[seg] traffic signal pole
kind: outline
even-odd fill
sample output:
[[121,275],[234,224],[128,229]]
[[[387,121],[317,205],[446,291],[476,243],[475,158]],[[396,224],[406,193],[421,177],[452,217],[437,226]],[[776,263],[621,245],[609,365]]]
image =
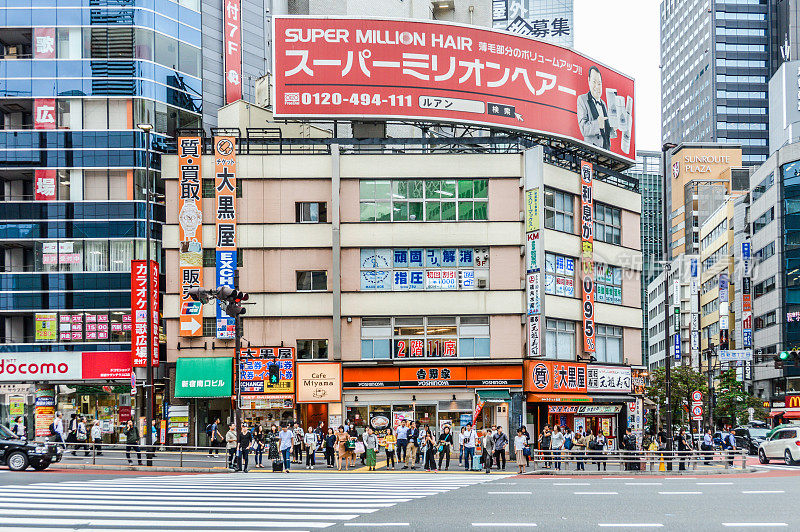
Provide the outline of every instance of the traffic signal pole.
[[234,370],[233,381],[236,388],[236,403],[234,409],[234,417],[235,425],[237,428],[237,436],[241,431],[242,416],[241,407],[241,389],[239,379],[240,356],[242,331],[241,330],[242,322],[240,313],[234,316],[235,322],[235,342],[234,365]]

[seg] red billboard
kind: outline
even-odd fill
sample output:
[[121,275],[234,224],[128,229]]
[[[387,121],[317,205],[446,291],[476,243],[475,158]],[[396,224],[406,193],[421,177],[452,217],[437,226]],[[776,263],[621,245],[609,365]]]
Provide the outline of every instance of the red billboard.
[[[146,260],[131,260],[131,315],[133,324],[131,334],[132,349],[131,353],[132,367],[146,367],[148,347],[147,342],[147,282],[148,270]],[[158,265],[156,261],[150,260],[151,292],[151,340],[152,366],[159,366],[159,286]]]
[[302,118],[311,117],[385,119],[414,119],[479,124],[572,139],[631,161],[635,156],[633,122],[634,80],[569,49],[508,32],[434,21],[273,16],[275,91],[275,118]]

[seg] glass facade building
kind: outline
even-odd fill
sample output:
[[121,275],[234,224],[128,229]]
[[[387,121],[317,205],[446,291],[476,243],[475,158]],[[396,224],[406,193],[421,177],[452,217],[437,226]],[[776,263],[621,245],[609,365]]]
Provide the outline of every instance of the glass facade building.
[[778,19],[775,0],[661,0],[662,141],[676,143],[709,141],[742,145],[743,163],[748,166],[762,164],[768,155],[768,115],[767,82],[777,67],[777,50],[772,36],[776,27],[774,20]]
[[1,0],[0,9],[0,269],[0,351],[8,353],[67,351],[130,351],[130,260],[145,258],[147,138],[136,124],[153,124],[150,165],[152,257],[161,262],[161,228],[164,221],[164,191],[160,173],[160,147],[181,128],[201,128],[203,107],[202,30],[199,0],[45,0],[21,1]]
[[642,255],[642,270],[641,279],[643,327],[642,332],[642,344],[643,361],[646,366],[649,342],[648,335],[648,283],[659,274],[660,266],[655,263],[663,258],[663,180],[661,172],[661,152],[647,151],[636,151],[636,164],[625,173],[639,180],[639,185],[642,205],[640,223],[640,232]]

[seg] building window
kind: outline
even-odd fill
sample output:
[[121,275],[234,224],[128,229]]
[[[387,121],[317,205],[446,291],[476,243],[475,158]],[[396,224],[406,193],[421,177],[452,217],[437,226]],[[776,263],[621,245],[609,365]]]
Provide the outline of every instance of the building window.
[[713,252],[705,259],[702,262],[703,269],[708,269],[715,265],[718,261],[722,260],[729,261],[730,257],[728,255],[728,248],[727,243],[721,246],[720,248]]
[[774,182],[774,173],[770,172],[753,190],[752,195],[752,202],[757,200],[768,190],[773,186]]
[[575,259],[558,254],[546,253],[545,258],[545,292],[548,294],[570,297],[575,297],[574,279]]
[[360,285],[361,290],[470,290],[488,287],[489,259],[488,248],[362,248],[360,255],[361,278]]
[[594,240],[616,245],[620,245],[621,225],[621,209],[612,207],[599,203],[594,203],[594,232]]
[[216,317],[203,317],[202,324],[202,336],[205,337],[212,337],[212,338],[216,336]]
[[620,305],[622,304],[622,270],[620,267],[607,265],[600,263],[595,263],[595,301],[597,302]]
[[576,340],[575,331],[575,323],[571,321],[552,319],[546,319],[546,357],[563,360],[574,360]]
[[327,271],[322,270],[318,271],[296,271],[296,277],[297,291],[302,292],[323,291],[327,291]]
[[[216,267],[216,248],[203,248],[203,267]],[[237,260],[237,268],[241,268],[243,265],[243,251],[240,249],[238,249],[236,254]]]
[[489,344],[489,316],[433,316],[427,317],[362,318],[361,329],[362,359],[451,358],[488,358],[490,353]]
[[426,179],[408,180],[360,180],[360,220],[384,222],[395,221],[468,221],[488,219],[488,179],[476,179],[448,180]]
[[596,351],[595,355],[598,362],[615,363],[623,363],[622,334],[622,328],[608,325],[597,325],[596,334]]
[[702,239],[701,244],[701,250],[704,250],[718,238],[724,234],[728,227],[727,218],[725,218],[708,234]]
[[753,295],[754,299],[769,293],[775,289],[776,285],[775,276],[773,276],[768,278],[761,282],[754,285]]
[[764,261],[771,257],[775,254],[775,242],[773,241],[768,244],[754,253],[753,255],[755,259],[760,262]]
[[754,326],[755,330],[760,330],[773,325],[777,324],[776,311],[773,310],[769,312],[762,315],[758,316],[754,319]]
[[[202,198],[215,198],[215,179],[211,178],[202,178]],[[236,179],[236,197],[241,199],[243,188],[243,183],[242,179]]]
[[574,233],[574,203],[573,196],[570,194],[551,189],[545,189],[545,227],[547,228],[570,233]]
[[328,339],[297,339],[297,356],[298,360],[303,360],[328,359]]
[[296,202],[295,206],[296,222],[301,223],[323,223],[327,222],[327,204],[324,202]]

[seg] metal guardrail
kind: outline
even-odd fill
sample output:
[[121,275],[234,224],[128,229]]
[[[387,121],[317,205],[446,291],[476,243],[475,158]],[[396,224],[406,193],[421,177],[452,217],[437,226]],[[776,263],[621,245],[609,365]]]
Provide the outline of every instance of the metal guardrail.
[[609,464],[630,471],[696,470],[703,466],[722,466],[726,469],[745,469],[748,455],[746,450],[714,450],[708,451],[692,450],[688,451],[610,450],[572,450],[532,450],[530,459],[533,471],[547,467],[555,468],[557,464],[564,469],[583,469],[590,464],[606,470]]
[[[83,442],[75,443],[48,442],[62,447],[64,454],[61,463],[69,463],[72,456],[83,458],[82,464],[87,465],[87,460],[91,460],[91,465],[129,466],[185,468],[223,469],[230,468],[229,455],[225,447],[199,447],[155,445],[136,445]],[[254,463],[251,452],[250,464]]]

